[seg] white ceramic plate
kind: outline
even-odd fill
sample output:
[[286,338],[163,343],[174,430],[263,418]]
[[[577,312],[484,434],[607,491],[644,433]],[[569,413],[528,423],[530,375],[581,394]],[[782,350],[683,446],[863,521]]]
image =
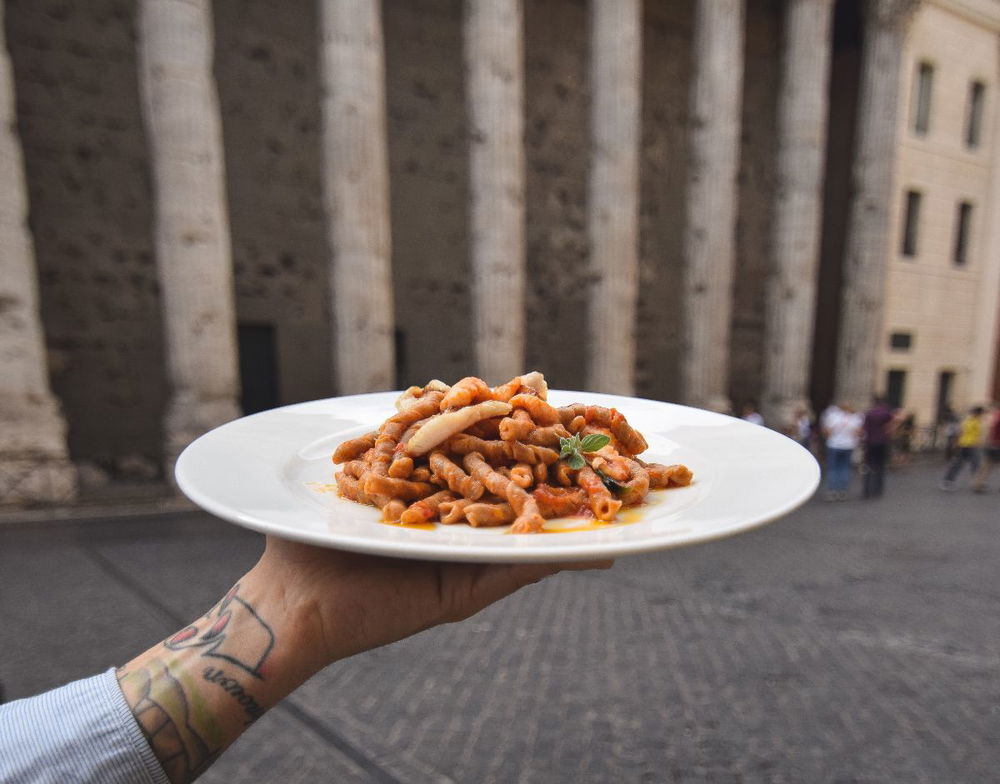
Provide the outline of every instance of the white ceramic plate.
[[600,559],[696,543],[736,534],[787,514],[811,497],[819,481],[819,466],[808,451],[779,433],[741,420],[701,410],[656,401],[591,393],[550,390],[549,399],[555,406],[578,402],[617,408],[646,438],[650,448],[641,456],[649,462],[688,464],[694,475],[692,486],[652,492],[647,506],[624,512],[628,523],[564,533],[511,535],[504,529],[476,529],[463,525],[437,525],[432,531],[382,524],[376,509],[342,499],[335,492],[331,454],[342,440],[369,432],[394,412],[395,392],[367,394],[302,403],[245,417],[214,429],[188,446],[175,465],[178,485],[191,500],[218,517],[267,534],[347,550],[398,557],[438,560],[498,562]]

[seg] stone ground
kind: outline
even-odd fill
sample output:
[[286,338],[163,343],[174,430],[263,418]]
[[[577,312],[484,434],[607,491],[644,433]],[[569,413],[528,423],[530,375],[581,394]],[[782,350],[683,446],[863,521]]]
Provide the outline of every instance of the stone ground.
[[[716,543],[619,560],[612,572],[566,574],[524,591],[465,623],[439,629],[330,667],[263,718],[201,780],[205,782],[660,782],[995,782],[1000,764],[1000,494],[943,493],[936,488],[941,467],[935,462],[893,471],[885,498],[876,502],[814,500],[793,515],[749,534]],[[213,604],[259,553],[262,538],[204,515],[176,512],[98,520],[38,520],[0,525],[0,676],[9,700],[118,664],[185,624]]]

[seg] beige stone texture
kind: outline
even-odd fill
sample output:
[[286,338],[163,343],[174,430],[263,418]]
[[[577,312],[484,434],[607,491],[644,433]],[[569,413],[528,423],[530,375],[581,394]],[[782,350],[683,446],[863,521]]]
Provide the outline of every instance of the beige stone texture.
[[594,287],[590,296],[589,327],[588,390],[627,395],[635,394],[635,323],[638,276],[638,174],[641,84],[641,3],[637,0],[591,0],[590,59],[591,64],[590,169],[588,196],[588,230]]
[[[903,408],[915,412],[919,425],[931,425],[937,416],[938,374],[946,370],[956,374],[950,403],[958,411],[989,399],[995,350],[998,254],[995,229],[998,211],[995,151],[998,77],[1000,70],[997,39],[1000,11],[993,3],[939,1],[924,4],[915,16],[903,61],[897,173],[893,190],[884,328],[879,337],[878,385],[883,389],[890,369],[906,372]],[[916,71],[922,61],[934,66],[929,131],[921,136],[913,130]],[[980,145],[970,150],[964,142],[970,83],[977,80],[987,85]],[[922,193],[916,256],[904,256],[901,249],[906,193],[911,189]],[[973,205],[966,263],[961,267],[953,262],[958,203],[964,200]],[[890,349],[890,334],[903,331],[912,335],[912,347],[906,351]]]
[[473,320],[477,374],[492,384],[501,383],[524,371],[526,329],[524,324],[525,272],[524,41],[524,16],[522,0],[469,0],[464,4],[463,57],[466,74],[466,100],[468,109],[470,174],[470,257],[472,269]]
[[697,0],[693,39],[694,61],[690,99],[689,152],[687,184],[687,207],[684,243],[684,352],[681,370],[684,403],[725,412],[729,407],[728,386],[732,305],[732,277],[735,264],[735,244],[744,59],[744,28],[745,8],[743,0]]
[[333,361],[339,390],[346,394],[390,390],[395,384],[395,320],[393,308],[384,48],[380,5],[352,0],[322,0],[320,17],[323,190],[330,246],[334,332]]

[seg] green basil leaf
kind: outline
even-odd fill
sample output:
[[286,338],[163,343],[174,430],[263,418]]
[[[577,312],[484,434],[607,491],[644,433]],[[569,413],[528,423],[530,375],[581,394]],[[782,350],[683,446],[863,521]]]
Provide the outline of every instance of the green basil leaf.
[[580,454],[580,453],[574,450],[567,460],[569,467],[576,470],[583,468],[586,464],[585,460]]
[[560,457],[566,457],[579,449],[580,445],[579,437],[575,435],[568,437],[560,437],[559,441],[561,449],[560,453]]
[[595,433],[586,436],[582,439],[580,449],[584,452],[595,452],[610,443],[610,437],[604,434]]

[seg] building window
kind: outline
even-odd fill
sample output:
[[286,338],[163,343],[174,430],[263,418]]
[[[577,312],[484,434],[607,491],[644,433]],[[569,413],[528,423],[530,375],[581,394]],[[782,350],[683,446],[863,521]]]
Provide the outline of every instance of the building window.
[[920,62],[917,67],[916,77],[914,87],[912,124],[913,130],[916,134],[923,136],[928,134],[930,123],[930,117],[931,97],[934,68],[930,63]]
[[956,215],[953,261],[956,266],[964,266],[967,262],[968,249],[973,205],[969,202],[962,201],[958,205]]
[[887,375],[886,392],[886,400],[891,408],[902,408],[905,397],[906,371],[902,370],[889,370]]
[[981,141],[982,119],[984,111],[985,89],[985,83],[978,81],[974,81],[970,83],[966,118],[965,141],[968,148],[973,149],[978,147]]
[[917,255],[918,230],[922,197],[921,192],[911,190],[906,192],[905,203],[904,222],[902,236],[901,252],[903,256],[912,257]]
[[937,420],[939,423],[945,421],[949,414],[953,414],[951,403],[951,395],[954,383],[955,375],[955,371],[945,370],[939,372],[938,376],[937,399]]
[[907,351],[911,349],[912,345],[912,334],[903,332],[894,332],[890,334],[890,349],[900,351]]

